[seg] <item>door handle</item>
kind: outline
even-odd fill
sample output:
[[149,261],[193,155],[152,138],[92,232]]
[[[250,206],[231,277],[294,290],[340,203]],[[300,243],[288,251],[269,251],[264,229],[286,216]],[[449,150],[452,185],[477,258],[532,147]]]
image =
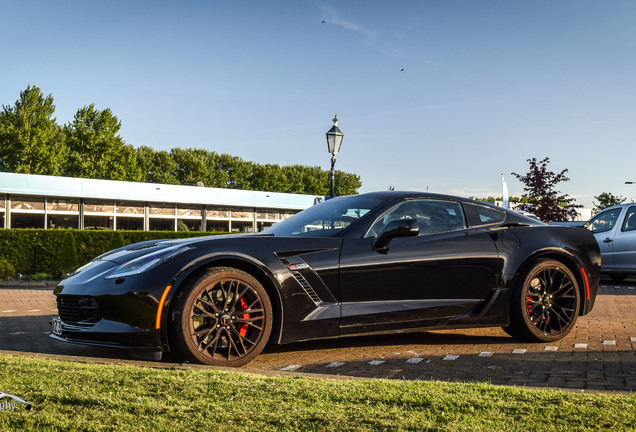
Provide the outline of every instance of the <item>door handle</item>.
[[604,239],[606,240],[603,240],[604,243],[608,243],[612,242],[612,239],[608,238]]

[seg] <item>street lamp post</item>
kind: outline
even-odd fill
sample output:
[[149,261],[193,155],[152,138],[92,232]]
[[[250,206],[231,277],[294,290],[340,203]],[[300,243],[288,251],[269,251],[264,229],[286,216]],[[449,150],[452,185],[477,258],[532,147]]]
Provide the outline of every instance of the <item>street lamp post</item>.
[[336,159],[335,155],[339,153],[341,145],[344,135],[338,127],[338,123],[337,114],[336,114],[333,120],[334,124],[330,130],[326,132],[326,136],[328,148],[329,153],[331,153],[330,187],[330,198],[334,198],[334,187],[335,173],[334,168]]

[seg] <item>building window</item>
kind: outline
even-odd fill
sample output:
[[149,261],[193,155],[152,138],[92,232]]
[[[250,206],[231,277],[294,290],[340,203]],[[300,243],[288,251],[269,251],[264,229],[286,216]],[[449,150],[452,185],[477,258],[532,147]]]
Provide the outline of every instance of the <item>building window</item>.
[[149,229],[152,231],[175,231],[175,220],[172,218],[150,218],[149,221]]
[[11,196],[11,228],[45,228],[45,202],[44,198],[37,197]]
[[180,231],[201,231],[201,219],[178,219],[177,222],[177,230]]
[[116,207],[116,212],[119,216],[121,214],[129,216],[136,216],[143,217],[145,212],[145,208],[144,203],[140,202],[132,202],[118,201]]
[[260,232],[273,225],[275,224],[272,222],[257,222],[257,231]]
[[41,214],[19,213],[16,212],[11,214],[11,228],[45,228],[45,216],[43,212]]
[[149,208],[149,212],[150,216],[175,216],[175,212],[176,208],[175,204],[157,203],[151,203]]
[[68,228],[72,228],[77,229],[79,226],[79,215],[52,214],[47,215],[48,222],[47,227],[51,229],[60,228],[64,229]]
[[114,214],[115,209],[115,205],[114,201],[96,200],[85,200],[83,205],[85,214],[86,213]]
[[46,198],[47,219],[46,227],[54,229],[57,228],[79,228],[79,209],[80,203],[79,199],[61,198]]
[[201,231],[202,227],[202,220],[203,210],[202,206],[195,206],[177,205],[177,230]]
[[206,227],[208,232],[229,232],[229,221],[216,220],[212,220],[208,219],[206,222]]
[[105,230],[114,230],[114,216],[100,216],[84,215],[84,229]]
[[279,219],[278,212],[277,210],[269,209],[262,210],[261,208],[261,210],[257,210],[256,215],[256,220],[259,221],[275,221]]
[[215,208],[209,209],[210,208],[206,209],[206,218],[207,220],[214,219],[224,219],[229,220],[230,216],[230,210],[226,208]]
[[131,217],[117,216],[116,222],[116,226],[117,230],[144,230],[144,219],[142,214],[141,217]]
[[201,219],[202,215],[202,207],[198,206],[194,207],[183,206],[178,206],[177,209],[177,216],[179,217],[186,218],[194,218]]
[[44,211],[44,199],[45,198],[16,196],[12,196],[11,205],[12,211]]
[[79,214],[79,200],[75,199],[58,199],[48,198],[46,201],[47,212],[68,213],[75,214]]
[[253,222],[239,221],[232,221],[232,232],[250,233],[254,232]]
[[231,219],[235,220],[237,219],[246,220],[250,220],[250,221],[254,219],[254,213],[255,212],[250,209],[232,209],[231,212]]

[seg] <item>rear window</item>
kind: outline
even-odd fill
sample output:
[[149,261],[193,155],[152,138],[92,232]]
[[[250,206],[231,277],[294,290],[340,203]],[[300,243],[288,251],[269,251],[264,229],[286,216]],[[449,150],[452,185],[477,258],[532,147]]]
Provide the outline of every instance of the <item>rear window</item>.
[[489,225],[501,223],[505,220],[505,212],[492,207],[474,204],[464,203],[464,206],[468,222],[470,227]]

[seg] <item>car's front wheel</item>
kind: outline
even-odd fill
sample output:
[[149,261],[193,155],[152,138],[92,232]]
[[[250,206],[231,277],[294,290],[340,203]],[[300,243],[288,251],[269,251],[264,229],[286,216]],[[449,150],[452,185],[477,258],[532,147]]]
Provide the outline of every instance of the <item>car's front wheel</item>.
[[576,322],[580,305],[580,292],[576,278],[566,265],[556,260],[544,260],[537,263],[527,271],[521,283],[516,289],[513,295],[511,307],[510,326],[503,328],[506,332],[515,337],[533,341],[555,341],[561,339],[571,331]]
[[182,355],[192,361],[206,364],[235,367],[244,365],[252,360],[262,351],[270,336],[272,325],[272,310],[271,303],[264,288],[254,277],[238,269],[224,267],[209,269],[177,294],[171,315],[171,341]]

